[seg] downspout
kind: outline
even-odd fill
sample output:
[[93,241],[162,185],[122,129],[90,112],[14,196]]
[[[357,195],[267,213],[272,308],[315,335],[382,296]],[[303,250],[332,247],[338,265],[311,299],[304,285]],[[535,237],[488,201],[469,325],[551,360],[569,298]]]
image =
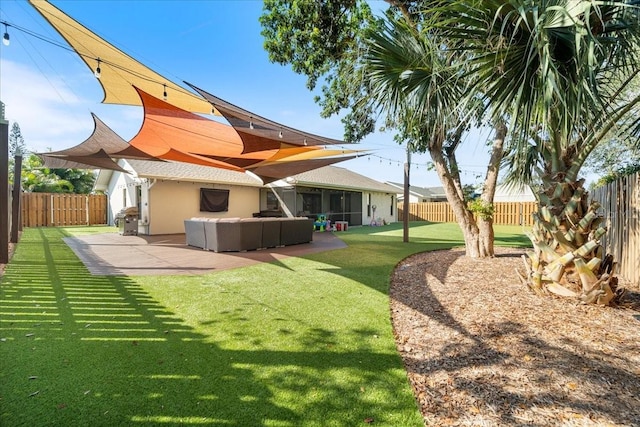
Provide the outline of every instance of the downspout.
[[150,217],[151,219],[150,210],[150,189],[156,184],[157,180],[155,177],[151,179],[147,178],[145,179],[146,183],[146,204],[145,209],[146,217],[142,223],[145,228],[146,234],[149,235],[150,233]]

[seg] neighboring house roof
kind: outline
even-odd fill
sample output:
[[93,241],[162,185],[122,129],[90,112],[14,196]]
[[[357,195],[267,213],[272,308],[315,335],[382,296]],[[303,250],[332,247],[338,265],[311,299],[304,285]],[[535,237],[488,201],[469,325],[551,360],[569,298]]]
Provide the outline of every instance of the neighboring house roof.
[[[178,181],[189,181],[219,183],[263,187],[262,182],[248,174],[213,167],[196,165],[185,163],[166,161],[127,160],[123,167],[130,170],[137,176],[141,178],[151,178]],[[341,167],[327,166],[292,176],[285,181],[289,185],[302,185],[346,189],[375,191],[396,194],[396,189],[389,185],[374,180]],[[100,170],[94,187],[98,190],[105,190],[114,171],[109,170]]]
[[342,167],[330,166],[327,166],[292,176],[291,178],[286,180],[288,183],[298,185],[309,185],[343,189],[364,190],[396,194],[397,192],[395,188],[389,185],[356,173]]
[[[424,187],[410,186],[410,190],[411,194],[415,195],[421,198],[430,199],[445,199],[446,195],[443,187]],[[387,184],[393,186],[402,191],[404,188],[404,184],[400,183],[392,182],[387,182]]]

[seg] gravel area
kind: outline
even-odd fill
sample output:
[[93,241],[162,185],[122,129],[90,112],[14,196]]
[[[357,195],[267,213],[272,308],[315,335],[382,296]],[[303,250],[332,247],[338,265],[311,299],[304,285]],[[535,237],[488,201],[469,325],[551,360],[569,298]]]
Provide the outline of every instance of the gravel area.
[[628,293],[617,308],[582,305],[565,299],[536,296],[523,287],[514,270],[522,267],[521,250],[498,248],[494,259],[475,260],[466,257],[461,249],[416,254],[402,261],[394,270],[390,291],[392,320],[398,349],[401,354],[426,425],[499,426],[640,426],[640,289],[623,283]]

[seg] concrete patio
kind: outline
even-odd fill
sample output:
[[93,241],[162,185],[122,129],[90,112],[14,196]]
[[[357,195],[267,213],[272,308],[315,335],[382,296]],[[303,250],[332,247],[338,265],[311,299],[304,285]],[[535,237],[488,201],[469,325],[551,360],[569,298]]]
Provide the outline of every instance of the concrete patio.
[[108,233],[65,238],[64,240],[86,266],[92,275],[134,276],[139,275],[196,275],[242,267],[265,262],[274,262],[285,258],[344,248],[348,246],[331,232],[316,232],[313,236],[313,241],[309,243],[254,251],[217,253],[187,246],[184,234],[147,236],[124,236],[117,233]]

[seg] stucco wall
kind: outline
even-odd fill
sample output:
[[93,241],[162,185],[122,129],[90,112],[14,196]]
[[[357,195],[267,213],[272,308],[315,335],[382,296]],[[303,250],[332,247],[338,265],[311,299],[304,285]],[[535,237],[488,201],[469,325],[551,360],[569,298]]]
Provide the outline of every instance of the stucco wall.
[[371,195],[371,205],[376,205],[375,216],[375,220],[382,219],[387,223],[397,222],[397,195],[393,194],[370,192],[365,191],[363,194],[363,200],[362,204],[363,208],[363,218],[362,225],[371,225],[373,218],[373,210],[371,210],[371,215],[368,215],[367,207],[369,200],[369,195]]
[[[149,235],[184,233],[184,220],[193,217],[209,217],[213,218],[234,217],[251,217],[254,212],[258,212],[260,199],[259,188],[218,184],[189,183],[170,181],[158,181],[149,189],[149,214],[148,231]],[[229,212],[199,212],[199,206],[200,188],[229,189]]]
[[132,175],[120,173],[114,173],[108,186],[108,206],[109,210],[108,215],[108,222],[110,225],[114,224],[114,217],[122,208],[127,207],[136,206],[135,193],[135,188],[138,182]]

